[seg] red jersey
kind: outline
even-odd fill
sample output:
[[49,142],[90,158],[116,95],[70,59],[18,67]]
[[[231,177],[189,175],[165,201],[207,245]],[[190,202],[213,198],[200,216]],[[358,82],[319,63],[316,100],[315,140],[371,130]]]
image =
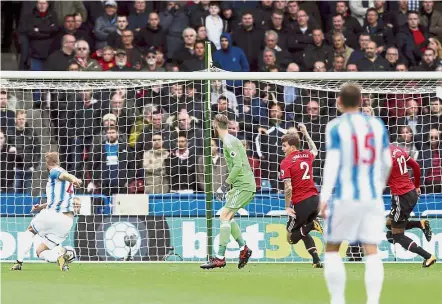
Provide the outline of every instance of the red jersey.
[[313,180],[312,168],[315,157],[308,149],[303,151],[296,151],[287,156],[280,164],[280,179],[291,179],[292,191],[292,204],[296,204],[308,198],[318,194],[318,191]]
[[[392,194],[397,195],[402,195],[411,191],[416,188],[420,187],[420,169],[416,162],[408,155],[406,151],[396,146],[390,145],[390,150],[392,158],[392,167],[388,183]],[[412,166],[415,180],[415,184],[413,184],[408,173],[407,164]],[[417,171],[416,168],[416,164],[417,166]]]

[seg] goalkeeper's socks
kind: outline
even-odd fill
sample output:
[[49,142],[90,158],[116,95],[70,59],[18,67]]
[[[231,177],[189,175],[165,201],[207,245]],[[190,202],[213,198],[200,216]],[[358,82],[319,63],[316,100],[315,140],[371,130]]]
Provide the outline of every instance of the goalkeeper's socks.
[[371,255],[367,255],[365,261],[365,282],[367,297],[367,304],[379,304],[379,301],[383,283],[384,277],[384,270],[383,266],[382,261],[378,254]]
[[432,255],[426,251],[421,247],[417,245],[414,241],[405,235],[406,234],[400,233],[402,234],[393,234],[393,239],[395,243],[399,243],[403,248],[411,252],[415,253],[419,255],[425,259],[429,259]]
[[21,246],[18,246],[17,259],[18,262],[22,263],[24,258],[30,250],[33,244],[34,234],[28,230],[26,230],[22,235],[22,241]]
[[226,220],[221,220],[220,223],[220,228],[219,247],[217,257],[222,259],[223,257],[224,259],[226,249],[228,244],[230,240],[231,230],[231,225],[230,221]]
[[330,304],[345,304],[345,294],[346,274],[345,267],[341,257],[338,252],[326,252],[324,256],[324,274],[331,299]]
[[320,262],[319,256],[317,252],[317,248],[315,247],[315,243],[313,239],[310,235],[308,235],[302,238],[302,239],[305,245],[305,247],[312,257],[313,259],[313,263],[316,264]]
[[415,228],[418,228],[422,229],[422,226],[421,221],[411,220],[413,221],[408,221],[405,228],[407,230]]
[[246,243],[245,242],[242,236],[241,230],[237,222],[233,219],[230,221],[231,229],[231,233],[233,237],[237,242],[241,250],[242,249],[243,249]]

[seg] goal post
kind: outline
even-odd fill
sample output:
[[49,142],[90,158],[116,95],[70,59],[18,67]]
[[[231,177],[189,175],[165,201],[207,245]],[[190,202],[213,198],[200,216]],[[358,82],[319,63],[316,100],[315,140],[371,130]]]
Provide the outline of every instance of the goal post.
[[[442,259],[442,196],[437,176],[438,169],[432,161],[432,135],[437,130],[440,139],[440,127],[434,119],[441,111],[442,74],[425,72],[265,73],[246,73],[228,72],[213,68],[207,59],[205,71],[172,73],[168,72],[44,72],[2,71],[0,85],[2,92],[2,132],[6,141],[0,142],[2,149],[0,209],[1,260],[14,260],[24,230],[32,218],[30,211],[33,204],[44,201],[47,175],[43,157],[45,152],[57,150],[66,169],[84,179],[84,187],[77,192],[82,201],[82,209],[65,244],[76,248],[79,261],[118,261],[127,259],[130,250],[135,261],[202,261],[217,251],[219,224],[217,219],[222,203],[214,198],[213,192],[226,175],[226,165],[222,155],[222,145],[212,134],[211,116],[219,110],[230,118],[229,131],[238,136],[247,148],[250,163],[255,175],[258,191],[250,206],[239,211],[238,222],[250,247],[254,250],[253,262],[309,262],[310,258],[302,244],[290,245],[285,241],[285,226],[286,218],[279,180],[279,163],[283,155],[279,146],[281,135],[296,130],[297,123],[304,123],[318,147],[319,155],[314,164],[313,174],[317,187],[321,186],[326,123],[340,114],[335,101],[341,85],[349,81],[357,83],[362,87],[364,109],[383,119],[389,129],[392,141],[404,146],[422,167],[422,179],[426,193],[422,195],[412,215],[430,220],[434,234],[433,240],[428,243],[419,231],[410,230],[406,233],[420,245]],[[419,261],[418,257],[384,241],[380,246],[384,261]],[[238,257],[238,247],[232,239],[227,251],[227,259]],[[118,150],[114,150],[113,135],[106,132],[116,125]],[[26,127],[16,126],[15,116],[25,114]],[[319,252],[323,254],[323,241],[320,235],[313,233]],[[124,237],[135,235],[137,242],[133,247],[124,244]],[[384,197],[386,211],[390,209],[391,199],[387,191]],[[33,250],[27,260],[37,260]]]

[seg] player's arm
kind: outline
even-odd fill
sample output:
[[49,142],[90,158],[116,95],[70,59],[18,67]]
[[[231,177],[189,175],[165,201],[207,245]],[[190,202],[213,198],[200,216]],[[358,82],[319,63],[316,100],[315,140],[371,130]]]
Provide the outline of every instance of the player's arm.
[[414,184],[417,192],[420,194],[420,184],[421,170],[420,166],[413,158],[409,157],[408,157],[407,161],[407,165],[408,165],[412,168],[414,179]]
[[80,187],[82,183],[82,181],[74,176],[75,175],[70,174],[65,171],[63,171],[59,176],[58,178],[63,181],[67,181],[71,183],[76,187]]
[[326,128],[326,156],[323,174],[323,181],[321,189],[320,200],[321,201],[320,210],[321,215],[325,218],[325,210],[327,206],[327,202],[330,200],[334,188],[336,183],[339,168],[340,164],[341,155],[340,146],[341,145],[339,136],[337,130],[337,124],[328,124]]
[[36,204],[32,206],[31,213],[38,212],[47,207],[48,203],[43,203],[45,204]]
[[318,150],[314,142],[310,136],[304,124],[298,124],[298,126],[308,144],[310,151],[314,156],[315,158],[318,154]]
[[293,208],[291,208],[292,192],[292,190],[291,179],[285,179],[284,182],[284,187],[285,205],[287,215],[292,216],[292,217],[295,216],[295,212]]
[[391,152],[390,148],[389,135],[385,125],[383,125],[384,130],[383,134],[382,143],[382,161],[384,170],[384,179],[383,184],[385,188],[387,184],[390,176],[392,164]]

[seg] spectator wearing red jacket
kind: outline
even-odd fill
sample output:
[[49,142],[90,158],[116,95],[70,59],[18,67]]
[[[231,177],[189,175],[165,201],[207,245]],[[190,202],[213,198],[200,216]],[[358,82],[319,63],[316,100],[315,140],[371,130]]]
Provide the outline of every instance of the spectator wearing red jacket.
[[97,60],[98,64],[101,66],[103,71],[107,71],[111,69],[116,65],[115,60],[115,52],[113,48],[109,46],[105,46],[102,50],[98,50],[91,55],[91,58]]

